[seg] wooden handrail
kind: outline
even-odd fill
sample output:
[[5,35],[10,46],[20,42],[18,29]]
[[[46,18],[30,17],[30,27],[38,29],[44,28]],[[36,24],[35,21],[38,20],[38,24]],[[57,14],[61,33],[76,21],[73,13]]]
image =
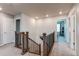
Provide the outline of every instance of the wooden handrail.
[[[41,45],[37,43],[33,40],[31,38],[27,38],[32,42],[37,46],[38,46],[38,52],[32,51],[29,50],[29,52],[41,55]],[[31,44],[29,43],[28,43],[29,45]],[[32,45],[33,47],[35,46],[33,45]],[[36,48],[31,48],[34,49]]]
[[30,38],[27,38],[36,44],[39,45],[39,44],[35,42],[35,41]]

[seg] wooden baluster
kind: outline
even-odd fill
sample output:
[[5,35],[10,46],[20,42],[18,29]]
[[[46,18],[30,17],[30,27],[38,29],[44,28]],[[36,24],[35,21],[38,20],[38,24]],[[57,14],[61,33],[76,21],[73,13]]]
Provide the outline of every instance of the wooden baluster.
[[39,44],[39,55],[41,55],[41,44]]
[[19,42],[18,44],[19,38],[19,33],[17,32],[15,32],[15,47],[19,47]]
[[17,32],[15,32],[15,47],[17,47]]
[[29,50],[29,46],[27,45],[29,45],[28,41],[29,35],[28,36],[29,32],[26,32],[26,37],[27,49],[26,48],[27,52]]
[[45,56],[47,51],[46,50],[47,46],[46,45],[45,39],[46,41],[45,37],[46,39],[46,33],[43,33],[42,40],[43,38],[43,55]]
[[24,47],[24,32],[21,33],[22,41],[22,53],[20,54],[24,55],[25,52]]

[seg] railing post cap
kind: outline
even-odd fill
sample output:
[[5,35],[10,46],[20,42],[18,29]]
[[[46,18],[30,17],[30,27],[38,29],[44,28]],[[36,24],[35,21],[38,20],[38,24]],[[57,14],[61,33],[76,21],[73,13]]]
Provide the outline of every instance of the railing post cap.
[[28,33],[30,32],[25,32]]
[[46,36],[46,33],[41,34],[44,36]]

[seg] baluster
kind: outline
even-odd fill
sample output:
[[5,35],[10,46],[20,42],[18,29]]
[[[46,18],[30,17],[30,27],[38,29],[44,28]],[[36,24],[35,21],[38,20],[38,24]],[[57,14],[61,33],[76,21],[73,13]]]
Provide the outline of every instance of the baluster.
[[25,52],[24,49],[24,32],[21,33],[22,41],[22,54],[21,52],[22,56]]
[[39,44],[39,55],[41,55],[41,44]]

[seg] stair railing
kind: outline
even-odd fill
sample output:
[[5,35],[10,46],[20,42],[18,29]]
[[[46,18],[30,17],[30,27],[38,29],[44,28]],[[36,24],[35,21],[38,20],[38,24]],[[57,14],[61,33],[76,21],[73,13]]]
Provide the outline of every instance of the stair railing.
[[41,55],[41,45],[37,43],[33,40],[30,38],[29,37],[29,32],[18,32],[20,33],[16,32],[15,33],[15,47],[22,49],[22,53],[21,54],[23,55],[27,52],[33,53]]
[[48,35],[45,34],[47,33],[43,33],[43,35],[39,37],[43,40],[43,54],[44,56],[48,56],[54,44],[54,32]]

